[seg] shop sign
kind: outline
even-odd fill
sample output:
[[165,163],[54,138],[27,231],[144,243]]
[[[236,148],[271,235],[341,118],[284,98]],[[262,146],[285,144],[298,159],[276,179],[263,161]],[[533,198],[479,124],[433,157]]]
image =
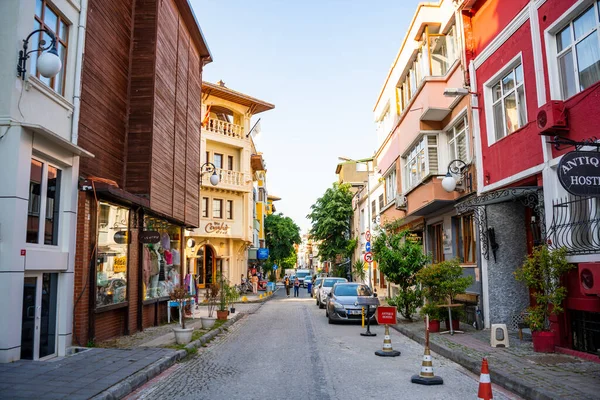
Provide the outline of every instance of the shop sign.
[[205,232],[208,233],[227,234],[229,229],[229,226],[225,223],[213,222],[211,222],[205,225]]
[[382,306],[377,307],[377,312],[376,317],[378,324],[389,324],[393,325],[397,324],[396,317],[397,312],[396,307]]
[[116,273],[126,272],[127,257],[125,256],[116,256],[118,257],[114,257],[114,261],[113,270]]
[[257,259],[262,260],[268,259],[269,255],[269,249],[267,248],[259,248],[257,251]]
[[128,231],[118,231],[114,234],[114,238],[115,243],[120,244],[125,244],[129,243],[129,236]]
[[156,231],[142,231],[139,236],[139,240],[141,243],[148,244],[154,244],[160,242],[160,233]]
[[569,193],[579,196],[600,196],[600,153],[596,152],[582,151],[572,151],[564,155],[561,159],[558,166],[558,177],[561,184]]

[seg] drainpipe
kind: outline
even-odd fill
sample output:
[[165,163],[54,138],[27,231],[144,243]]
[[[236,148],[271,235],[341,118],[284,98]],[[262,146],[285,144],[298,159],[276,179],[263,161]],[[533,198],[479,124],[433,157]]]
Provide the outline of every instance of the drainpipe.
[[81,81],[83,59],[85,42],[86,24],[88,0],[81,0],[77,38],[76,56],[75,75],[75,80],[73,98],[73,102],[74,108],[73,112],[72,127],[71,142],[76,145],[78,141],[78,131],[80,111]]

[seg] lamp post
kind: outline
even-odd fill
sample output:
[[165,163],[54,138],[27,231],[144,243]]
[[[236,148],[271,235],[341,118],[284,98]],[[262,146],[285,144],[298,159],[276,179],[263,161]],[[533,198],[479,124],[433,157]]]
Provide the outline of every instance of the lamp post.
[[213,173],[210,177],[210,182],[214,187],[218,184],[220,180],[219,176],[216,171],[216,167],[213,163],[209,162],[205,162],[201,167],[201,174],[200,183],[201,185],[201,180],[203,175],[207,173]]
[[472,192],[472,178],[470,173],[467,168],[468,165],[463,161],[459,159],[455,159],[450,162],[447,169],[447,174],[443,179],[441,184],[445,191],[449,192],[456,191],[457,181],[454,175],[463,174],[462,181],[466,183],[465,187],[463,191],[467,189]]
[[[338,157],[339,159],[344,161],[353,162],[356,164],[365,164],[367,169],[367,199],[368,205],[367,203],[368,215],[368,231],[371,232],[371,222],[372,218],[371,211],[371,203],[370,180],[370,175],[371,171],[369,169],[369,162],[373,162],[373,158],[362,159],[360,160],[356,160],[344,157]],[[371,290],[373,289],[372,278],[372,262],[368,262],[368,284]]]
[[[28,59],[30,58],[30,54],[36,52],[42,52],[37,61],[37,69],[41,75],[47,78],[52,78],[59,72],[62,67],[62,63],[58,55],[56,38],[52,32],[44,28],[32,31],[23,42],[23,48],[19,52],[19,58],[17,68],[17,72],[21,79],[25,80],[27,68],[26,64]],[[41,32],[47,33],[51,40],[47,47],[45,39],[40,39],[38,48],[28,51],[29,39],[35,34],[37,34]]]

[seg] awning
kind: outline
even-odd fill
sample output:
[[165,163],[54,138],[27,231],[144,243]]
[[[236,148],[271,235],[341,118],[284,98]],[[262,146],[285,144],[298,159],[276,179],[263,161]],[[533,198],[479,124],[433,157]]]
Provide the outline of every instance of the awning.
[[528,196],[535,196],[537,200],[538,191],[543,188],[536,186],[525,186],[523,187],[513,187],[501,189],[493,191],[469,198],[469,199],[456,204],[457,212],[461,213],[469,211],[476,207],[483,206],[516,200]]
[[56,144],[66,150],[76,155],[80,156],[94,158],[92,157],[96,157],[91,153],[67,140],[59,135],[38,124],[20,123],[21,126],[30,130],[37,134],[41,135],[46,139]]

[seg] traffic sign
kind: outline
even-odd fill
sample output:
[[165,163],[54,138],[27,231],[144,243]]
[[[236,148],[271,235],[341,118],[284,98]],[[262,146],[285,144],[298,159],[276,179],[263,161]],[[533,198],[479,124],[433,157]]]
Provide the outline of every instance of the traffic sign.
[[371,234],[369,230],[367,230],[365,234],[365,239],[370,242],[371,238]]
[[369,240],[367,243],[366,241],[365,250],[368,252],[372,251],[371,250],[371,243]]
[[275,270],[279,269],[278,268],[278,267],[275,263],[273,266],[274,271]]
[[377,316],[376,314],[377,321],[380,325],[385,324],[397,324],[396,317],[396,307],[381,306],[377,308]]
[[373,260],[373,254],[371,252],[367,252],[366,254],[365,252],[364,259],[365,261],[371,263]]

